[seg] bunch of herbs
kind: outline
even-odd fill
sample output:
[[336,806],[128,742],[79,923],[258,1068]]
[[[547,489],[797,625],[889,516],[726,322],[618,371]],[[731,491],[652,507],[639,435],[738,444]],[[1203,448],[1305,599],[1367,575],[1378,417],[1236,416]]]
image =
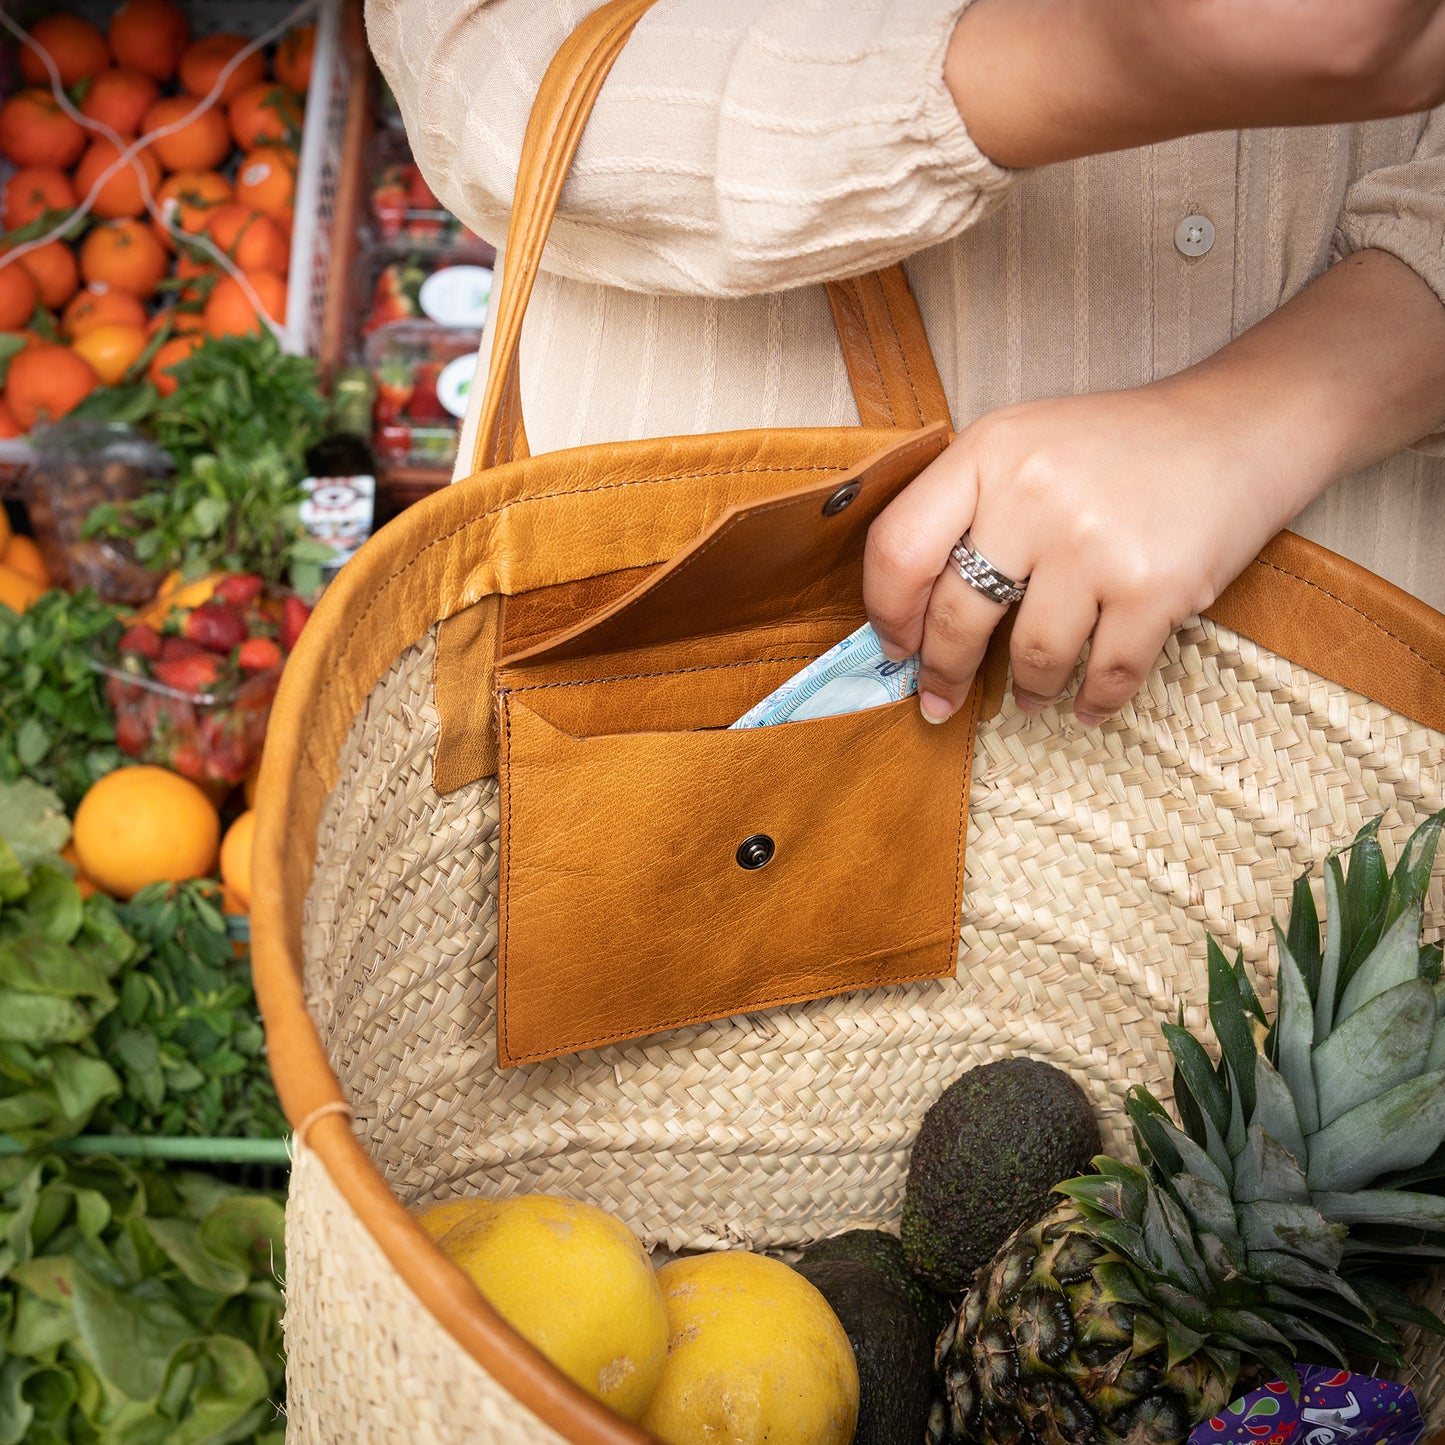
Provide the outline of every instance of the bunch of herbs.
[[176,475],[129,504],[101,506],[89,518],[90,534],[130,536],[142,564],[179,569],[192,577],[216,570],[254,572],[273,582],[288,580],[307,592],[320,583],[319,565],[333,553],[309,538],[300,519],[306,451],[322,436],[328,414],[314,359],[283,354],[273,334],[213,337],[173,369],[178,386],[168,398],[157,398],[143,421],[153,437],[176,461]]
[[87,591],[72,594],[52,588],[20,614],[0,604],[0,782],[27,777],[55,790],[72,810],[91,784],[126,761],[115,747],[114,718],[104,699],[100,677],[90,665],[91,657],[110,652],[122,629],[115,611]]

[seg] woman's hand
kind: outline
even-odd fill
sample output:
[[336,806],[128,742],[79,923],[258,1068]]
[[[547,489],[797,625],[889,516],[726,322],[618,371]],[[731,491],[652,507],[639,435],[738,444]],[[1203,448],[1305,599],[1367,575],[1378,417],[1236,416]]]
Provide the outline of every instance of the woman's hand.
[[1135,390],[1035,402],[991,413],[966,429],[872,524],[865,556],[865,601],[870,619],[893,658],[921,649],[920,700],[925,716],[940,722],[962,705],[989,638],[1006,609],[963,581],[949,557],[951,547],[967,531],[976,550],[1007,577],[1029,581],[1012,633],[1013,692],[1020,708],[1035,712],[1064,694],[1086,642],[1092,639],[1087,670],[1073,703],[1078,719],[1090,724],[1122,707],[1137,690],[1175,625],[1208,605],[1288,518],[1290,503],[1278,501],[1278,460],[1270,446],[1250,446],[1208,399],[1178,380]]
[[1151,668],[1171,629],[1212,601],[1269,539],[1335,479],[1395,451],[1445,424],[1445,306],[1411,269],[1383,251],[1363,251],[1332,268],[1283,307],[1199,364],[1173,377],[1132,390],[1032,402],[992,412],[972,424],[872,524],[865,553],[864,598],[870,619],[894,658],[922,649],[921,702],[925,714],[939,721],[961,705],[994,628],[1007,610],[962,581],[948,554],[962,534],[1000,573],[1028,584],[1010,640],[1014,691],[1021,708],[1037,710],[1064,693],[1087,640],[1092,639],[1086,673],[1073,701],[1077,717],[1091,723],[1125,705]]

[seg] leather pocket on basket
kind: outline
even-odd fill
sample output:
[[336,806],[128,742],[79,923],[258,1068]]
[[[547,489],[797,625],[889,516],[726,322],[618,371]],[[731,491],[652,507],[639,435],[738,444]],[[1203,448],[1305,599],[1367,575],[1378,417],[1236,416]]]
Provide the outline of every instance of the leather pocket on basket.
[[[939,431],[918,434],[839,480],[736,510],[621,601],[565,633],[498,663],[502,837],[498,974],[498,1061],[504,1067],[731,1015],[862,988],[949,975],[954,971],[961,897],[966,797],[978,698],[941,728],[922,722],[915,699],[854,713],[752,729],[728,728],[749,706],[861,623],[861,558],[868,522],[944,444]],[[840,510],[838,494],[859,486]]]

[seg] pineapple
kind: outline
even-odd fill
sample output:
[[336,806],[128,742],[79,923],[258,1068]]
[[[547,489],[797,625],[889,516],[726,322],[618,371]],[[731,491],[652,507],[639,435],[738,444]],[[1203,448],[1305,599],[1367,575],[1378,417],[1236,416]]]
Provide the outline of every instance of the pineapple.
[[936,1347],[947,1407],[931,1432],[948,1440],[1033,1445],[1175,1442],[1259,1379],[1286,1378],[1293,1358],[1400,1362],[1398,1325],[1445,1329],[1391,1280],[1445,1254],[1445,1161],[1445,999],[1440,944],[1420,945],[1424,899],[1445,811],[1418,826],[1391,877],[1371,823],[1352,842],[1347,875],[1337,855],[1327,859],[1325,947],[1307,879],[1297,881],[1287,930],[1277,929],[1279,1011],[1271,1025],[1242,966],[1209,943],[1209,1014],[1222,1056],[1217,1066],[1183,1024],[1167,1026],[1179,1123],[1145,1088],[1132,1089],[1127,1104],[1141,1160],[1137,1166],[1100,1156],[1095,1173],[1058,1186],[1063,1199],[1039,1221],[1018,1231],[979,1272]]

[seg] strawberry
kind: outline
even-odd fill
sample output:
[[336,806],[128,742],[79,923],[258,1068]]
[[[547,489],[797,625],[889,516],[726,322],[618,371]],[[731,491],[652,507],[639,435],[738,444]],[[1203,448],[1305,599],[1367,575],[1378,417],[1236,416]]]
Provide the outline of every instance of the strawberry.
[[167,661],[177,661],[185,658],[205,655],[206,651],[200,644],[187,638],[176,636],[166,636],[161,640],[160,659]]
[[131,757],[142,757],[150,740],[150,730],[144,718],[137,713],[128,710],[118,714],[116,720],[116,744],[120,751]]
[[219,675],[219,663],[214,657],[202,654],[194,656],[160,661],[156,664],[155,673],[156,680],[178,691],[190,693],[203,693],[215,683]]
[[373,442],[375,453],[384,460],[395,463],[405,462],[410,455],[412,446],[412,434],[410,426],[400,421],[391,421],[380,425],[374,435]]
[[422,362],[417,365],[414,376],[414,385],[409,410],[412,421],[426,423],[447,421],[448,414],[438,398],[437,380],[443,367],[438,362]]
[[259,597],[265,586],[264,580],[256,574],[244,573],[233,573],[227,575],[216,584],[213,598],[236,607],[245,607]]
[[206,760],[200,749],[192,742],[184,742],[176,748],[170,760],[170,765],[173,770],[196,781],[203,781],[207,778]]
[[393,163],[382,168],[375,176],[372,183],[371,204],[381,238],[394,239],[402,233],[406,216],[408,193],[407,167]]
[[249,637],[241,644],[238,655],[238,663],[243,672],[253,673],[261,672],[280,665],[282,661],[281,649],[272,638],[261,636]]
[[376,374],[377,391],[373,407],[373,417],[376,424],[383,425],[396,421],[404,414],[413,392],[414,385],[410,368],[405,362],[389,360],[382,363]]
[[287,653],[293,650],[304,626],[311,613],[311,607],[295,595],[287,595],[284,599],[284,603],[280,629],[280,642],[283,651]]
[[162,651],[162,639],[155,629],[145,624],[136,624],[126,630],[120,640],[119,651],[134,653],[152,660],[159,659]]
[[241,613],[230,604],[213,600],[194,609],[186,619],[184,626],[185,637],[216,653],[227,654],[245,639],[247,629]]

